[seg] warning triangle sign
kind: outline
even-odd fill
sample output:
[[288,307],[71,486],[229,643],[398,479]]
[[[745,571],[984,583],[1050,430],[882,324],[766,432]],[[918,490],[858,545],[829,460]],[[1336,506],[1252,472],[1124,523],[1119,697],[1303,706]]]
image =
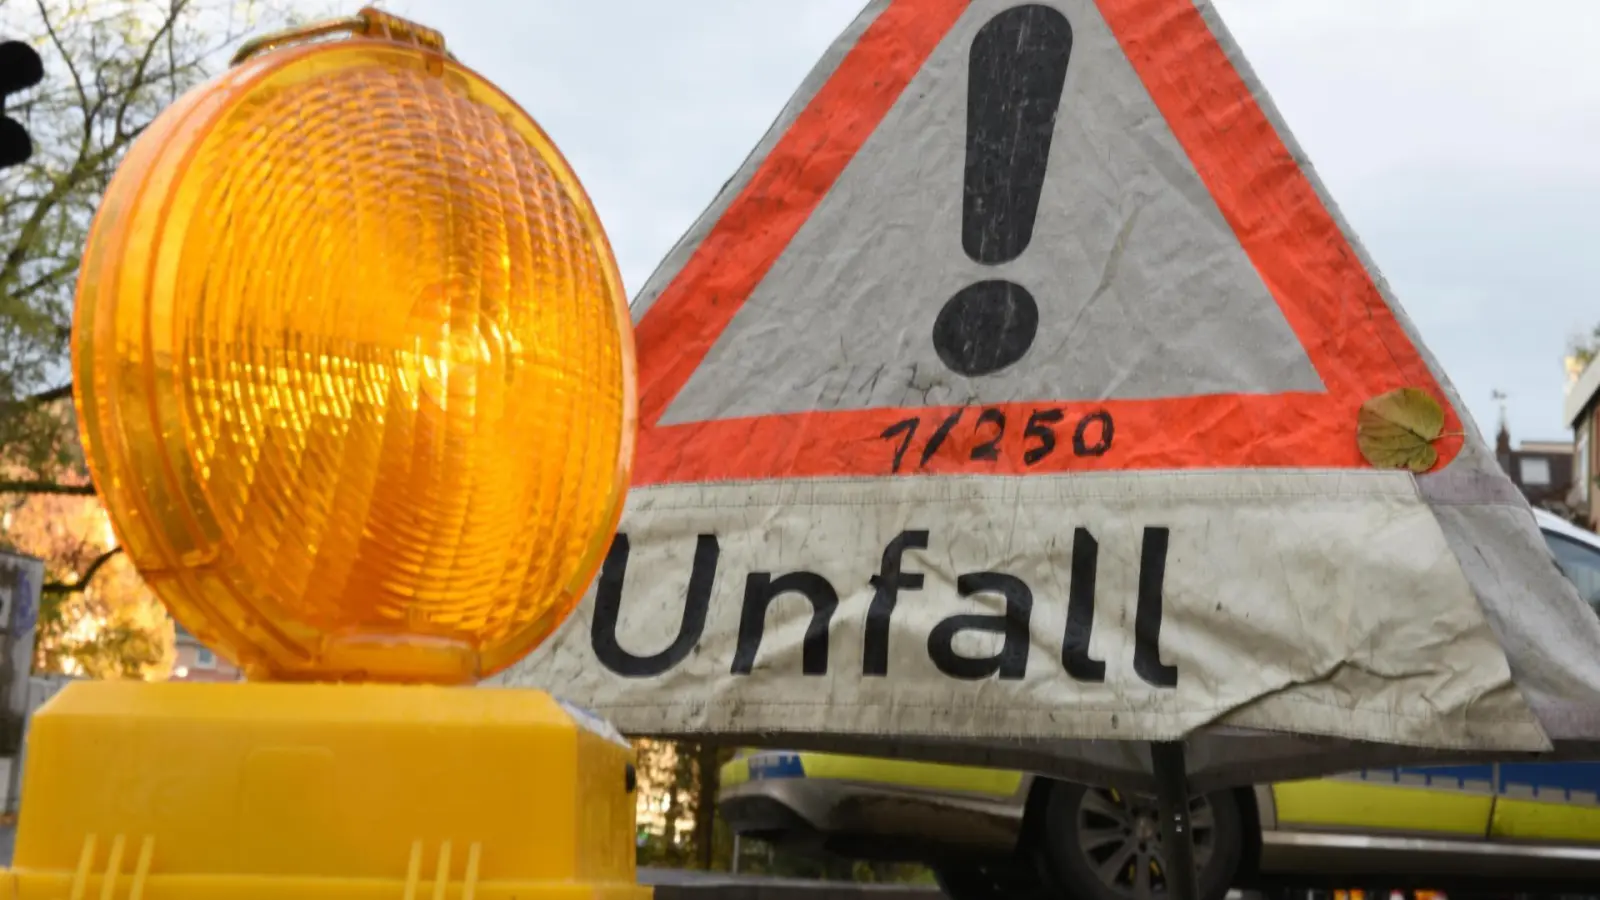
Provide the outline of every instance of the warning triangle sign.
[[[633,734],[700,736],[1021,767],[1075,777],[1147,773],[1149,760],[1113,741],[1190,740],[1193,785],[1306,775],[1415,757],[1419,746],[1461,754],[1544,750],[1600,733],[1600,623],[1557,570],[1531,516],[1301,154],[1210,5],[1202,0],[874,0],[824,56],[760,145],[657,271],[635,304],[641,424],[633,487],[617,536],[584,603],[553,640],[501,680],[559,691]],[[1396,391],[1422,405],[1390,404],[1375,440],[1412,469],[1374,466],[1357,437],[1365,406]]]
[[[637,483],[895,473],[1016,473],[1098,470],[1364,467],[1352,426],[1362,402],[1402,386],[1444,396],[1337,220],[1193,3],[1142,0],[1012,5],[926,0],[886,4],[845,52],[659,293],[645,296],[638,322],[642,421]],[[1440,448],[1446,464],[1460,442],[1447,437]],[[1446,432],[1460,431],[1459,420],[1447,409]]]

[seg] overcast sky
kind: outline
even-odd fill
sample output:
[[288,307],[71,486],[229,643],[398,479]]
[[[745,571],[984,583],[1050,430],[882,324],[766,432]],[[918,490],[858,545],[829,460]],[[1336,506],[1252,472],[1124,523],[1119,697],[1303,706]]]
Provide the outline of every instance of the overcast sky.
[[[1595,210],[1600,191],[1600,8],[1593,0],[1299,0],[1215,0],[1218,8],[1335,197],[1486,432],[1499,418],[1490,391],[1506,391],[1514,439],[1568,438],[1561,412],[1565,382],[1561,362],[1567,335],[1600,321],[1600,229]],[[512,95],[543,124],[583,178],[612,237],[630,294],[639,288],[659,260],[740,164],[825,48],[858,12],[865,0],[391,0],[386,7],[442,30],[456,53]]]

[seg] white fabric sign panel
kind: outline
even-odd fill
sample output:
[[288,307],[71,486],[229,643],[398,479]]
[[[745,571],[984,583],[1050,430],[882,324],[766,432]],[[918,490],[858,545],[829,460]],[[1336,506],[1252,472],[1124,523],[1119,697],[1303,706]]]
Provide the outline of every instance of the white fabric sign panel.
[[579,619],[542,652],[537,677],[639,732],[829,732],[981,738],[1173,739],[1228,716],[1294,732],[1431,746],[1523,750],[1544,748],[1544,736],[1512,685],[1508,665],[1446,540],[1407,475],[1298,473],[1289,475],[1099,476],[1001,481],[953,479],[895,484],[810,483],[670,488],[642,493]]

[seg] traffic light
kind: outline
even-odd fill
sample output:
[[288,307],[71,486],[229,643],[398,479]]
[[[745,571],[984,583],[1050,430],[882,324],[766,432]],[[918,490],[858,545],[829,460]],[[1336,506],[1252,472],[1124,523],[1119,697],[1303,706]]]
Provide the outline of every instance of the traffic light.
[[39,83],[43,76],[42,60],[36,52],[26,44],[18,41],[6,41],[0,44],[0,168],[18,165],[28,160],[32,154],[32,142],[24,125],[5,114],[7,96],[27,89]]

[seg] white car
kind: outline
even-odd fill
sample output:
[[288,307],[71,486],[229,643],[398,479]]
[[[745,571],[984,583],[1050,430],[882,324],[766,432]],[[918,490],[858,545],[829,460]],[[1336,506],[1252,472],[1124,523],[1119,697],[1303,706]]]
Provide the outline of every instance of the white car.
[[1575,526],[1556,516],[1542,510],[1534,510],[1535,519],[1559,566],[1576,587],[1580,596],[1600,613],[1600,535]]

